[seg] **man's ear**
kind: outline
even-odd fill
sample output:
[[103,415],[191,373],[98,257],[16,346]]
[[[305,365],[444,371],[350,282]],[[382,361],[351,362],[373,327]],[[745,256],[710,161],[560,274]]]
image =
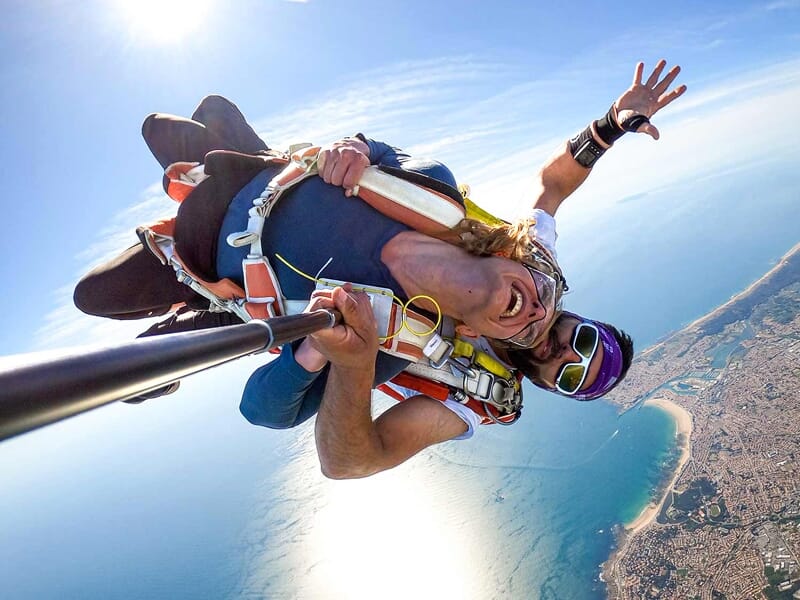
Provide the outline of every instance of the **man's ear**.
[[455,326],[455,331],[458,335],[466,337],[477,338],[481,336],[472,329],[463,323]]

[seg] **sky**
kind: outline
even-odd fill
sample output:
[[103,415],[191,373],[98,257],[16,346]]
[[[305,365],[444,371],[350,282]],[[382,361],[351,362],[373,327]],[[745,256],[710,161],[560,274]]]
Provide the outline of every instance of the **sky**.
[[[573,289],[567,305],[615,322],[654,305],[670,311],[663,298],[614,294],[613,275],[592,269],[592,259],[602,253],[625,265],[608,236],[646,235],[650,246],[670,251],[669,227],[692,220],[690,199],[701,184],[725,190],[738,177],[768,188],[773,171],[758,166],[795,157],[800,126],[800,0],[643,3],[634,9],[597,2],[407,2],[240,0],[226,2],[162,0],[4,0],[0,34],[0,162],[3,166],[3,234],[0,238],[0,290],[4,299],[0,356],[133,338],[147,323],[120,323],[81,315],[71,304],[72,287],[89,268],[135,242],[134,227],[175,212],[175,205],[162,194],[160,169],[140,137],[144,116],[157,111],[189,116],[202,97],[213,92],[234,100],[269,145],[280,148],[302,141],[324,143],[358,132],[446,163],[482,206],[508,219],[521,214],[532,202],[528,191],[538,167],[562,141],[604,114],[613,100],[630,85],[635,62],[644,60],[646,72],[662,57],[684,69],[677,82],[689,85],[686,95],[652,119],[663,135],[658,143],[644,136],[626,136],[599,162],[587,183],[559,209],[559,255]],[[126,474],[133,487],[169,477],[181,502],[208,492],[177,464],[191,464],[193,454],[211,457],[212,465],[194,466],[230,478],[251,476],[235,464],[236,444],[269,444],[278,459],[289,436],[249,427],[234,408],[242,380],[263,359],[254,356],[224,368],[221,376],[201,375],[186,381],[174,400],[141,407],[108,407],[2,444],[0,470],[31,509],[17,518],[33,520],[46,502],[29,491],[46,489],[51,478],[66,471],[77,482],[114,475],[120,455],[142,457]],[[729,214],[735,234],[770,236],[760,226],[796,228],[791,219],[771,220],[767,196],[748,197],[747,229]],[[117,505],[124,489],[85,487],[100,498]],[[672,193],[668,206],[651,205],[664,191]],[[77,499],[64,498],[64,506],[80,514]],[[301,473],[301,481],[319,479],[314,471]],[[219,529],[227,527],[224,515],[215,513]],[[708,209],[726,212],[721,200]],[[699,239],[708,232],[689,230]]]
[[599,221],[626,228],[628,201],[674,186],[718,177],[795,152],[800,108],[800,5],[799,1],[683,3],[638,8],[635,18],[612,11],[603,3],[571,2],[557,8],[545,3],[413,2],[385,4],[356,1],[241,0],[232,2],[162,0],[153,2],[43,0],[35,3],[11,0],[0,23],[2,132],[5,226],[0,241],[0,288],[10,304],[2,319],[1,355],[131,339],[146,326],[82,316],[71,304],[71,291],[81,274],[135,242],[134,227],[174,213],[175,205],[162,193],[159,168],[140,137],[141,122],[151,111],[189,115],[204,94],[219,93],[235,101],[261,136],[277,149],[299,141],[324,143],[358,132],[448,164],[460,182],[471,184],[473,200],[499,215],[511,219],[530,207],[529,187],[540,163],[567,138],[601,115],[630,82],[636,61],[644,60],[646,72],[662,57],[684,69],[676,83],[688,84],[688,93],[653,118],[663,135],[657,143],[646,136],[626,136],[598,163],[589,180],[559,211],[560,257],[574,289],[568,308],[600,312],[607,321],[641,308],[642,303],[593,288],[604,280],[586,264],[597,251],[612,255],[602,236],[586,235]]
[[[690,93],[656,118],[665,135],[658,144],[642,139],[628,141],[593,174],[592,201],[581,204],[580,195],[563,207],[565,227],[578,226],[604,204],[727,162],[738,162],[777,146],[791,147],[791,140],[775,133],[796,115],[798,1],[679,3],[637,9],[636,19],[595,2],[569,2],[557,8],[546,3],[412,2],[386,4],[349,1],[286,2],[277,0],[127,2],[123,1],[9,0],[0,29],[2,125],[6,226],[0,242],[0,286],[14,304],[3,319],[2,354],[10,354],[78,343],[135,330],[95,319],[84,319],[71,307],[70,294],[76,279],[92,265],[134,242],[133,228],[175,210],[160,191],[158,167],[139,135],[142,119],[152,111],[189,115],[203,95],[216,92],[233,99],[267,142],[279,148],[302,139],[320,144],[357,131],[447,163],[459,179],[472,185],[474,199],[502,216],[513,217],[530,204],[525,193],[538,165],[565,138],[604,113],[611,101],[628,86],[636,60],[651,66],[661,57],[681,66]],[[704,151],[693,161],[679,160],[688,148]]]

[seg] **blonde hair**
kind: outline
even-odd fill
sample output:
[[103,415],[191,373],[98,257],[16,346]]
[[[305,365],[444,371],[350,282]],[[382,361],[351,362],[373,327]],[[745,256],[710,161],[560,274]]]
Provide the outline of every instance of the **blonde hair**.
[[525,219],[512,224],[506,222],[496,225],[491,225],[475,219],[465,218],[453,229],[453,233],[458,237],[452,242],[471,254],[478,256],[486,256],[499,255],[520,262],[525,262],[529,254],[529,249],[531,242],[529,233],[530,229],[536,222],[532,219]]
[[531,229],[536,223],[534,218],[523,219],[513,223],[498,221],[491,225],[479,220],[466,218],[450,231],[453,235],[451,242],[474,256],[501,256],[531,266],[556,280],[557,284],[557,305],[561,296],[568,288],[562,272],[554,256],[543,244],[530,235]]

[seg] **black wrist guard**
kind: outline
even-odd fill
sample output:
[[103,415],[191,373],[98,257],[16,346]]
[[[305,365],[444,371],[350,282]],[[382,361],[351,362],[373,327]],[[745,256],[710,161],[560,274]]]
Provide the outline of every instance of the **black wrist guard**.
[[599,120],[595,121],[596,130],[598,135],[604,142],[610,146],[618,139],[624,135],[626,130],[617,123],[613,115],[614,108],[613,104],[606,114],[606,115]]
[[649,118],[644,115],[640,114],[635,114],[630,117],[624,120],[621,125],[625,132],[636,132],[642,124],[649,123]]
[[590,126],[569,140],[569,146],[570,152],[574,159],[582,166],[586,168],[592,168],[594,164],[605,152],[605,148],[601,147],[595,140]]

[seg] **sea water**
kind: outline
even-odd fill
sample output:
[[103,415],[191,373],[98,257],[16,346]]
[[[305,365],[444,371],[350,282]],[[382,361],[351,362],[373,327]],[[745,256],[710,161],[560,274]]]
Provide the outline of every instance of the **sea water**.
[[[528,389],[522,420],[511,427],[485,427],[473,441],[449,443],[429,450],[395,470],[359,482],[327,482],[319,474],[310,425],[288,433],[263,430],[244,424],[235,409],[237,391],[228,382],[243,380],[259,359],[247,360],[186,381],[186,395],[134,407],[110,407],[4,444],[0,457],[0,577],[6,598],[377,598],[603,598],[598,568],[614,547],[613,527],[632,520],[648,503],[674,453],[674,422],[665,412],[646,406],[621,416],[607,402],[573,402]],[[591,237],[562,227],[561,256],[575,293],[567,298],[568,307],[619,324],[634,335],[639,350],[715,308],[764,274],[797,241],[796,214],[798,199],[790,165],[774,162],[623,201],[614,223],[599,221]]]
[[[580,255],[561,251],[575,264],[564,266],[577,293],[567,299],[569,308],[618,324],[634,335],[639,351],[720,305],[766,273],[800,238],[793,215],[800,199],[787,164],[772,163],[705,180],[702,185],[692,182],[632,200],[615,218],[640,224],[636,232],[615,231],[613,223],[598,222],[598,227],[612,233],[598,233],[603,250]],[[604,598],[604,586],[597,580],[599,563],[607,559],[614,545],[613,526],[632,521],[653,497],[675,459],[675,423],[669,415],[654,407],[643,407],[619,417],[610,406],[595,402],[590,410],[579,403],[565,403],[537,394],[533,403],[529,397],[524,418],[535,420],[530,431],[536,462],[542,466],[513,481],[527,492],[525,502],[515,509],[515,515],[546,513],[546,518],[539,517],[536,538],[546,535],[550,543],[541,542],[526,577],[527,586],[518,585],[509,597],[570,598]],[[581,261],[592,259],[593,270],[581,269]],[[560,239],[562,249],[581,240]],[[590,298],[585,292],[597,290]]]

